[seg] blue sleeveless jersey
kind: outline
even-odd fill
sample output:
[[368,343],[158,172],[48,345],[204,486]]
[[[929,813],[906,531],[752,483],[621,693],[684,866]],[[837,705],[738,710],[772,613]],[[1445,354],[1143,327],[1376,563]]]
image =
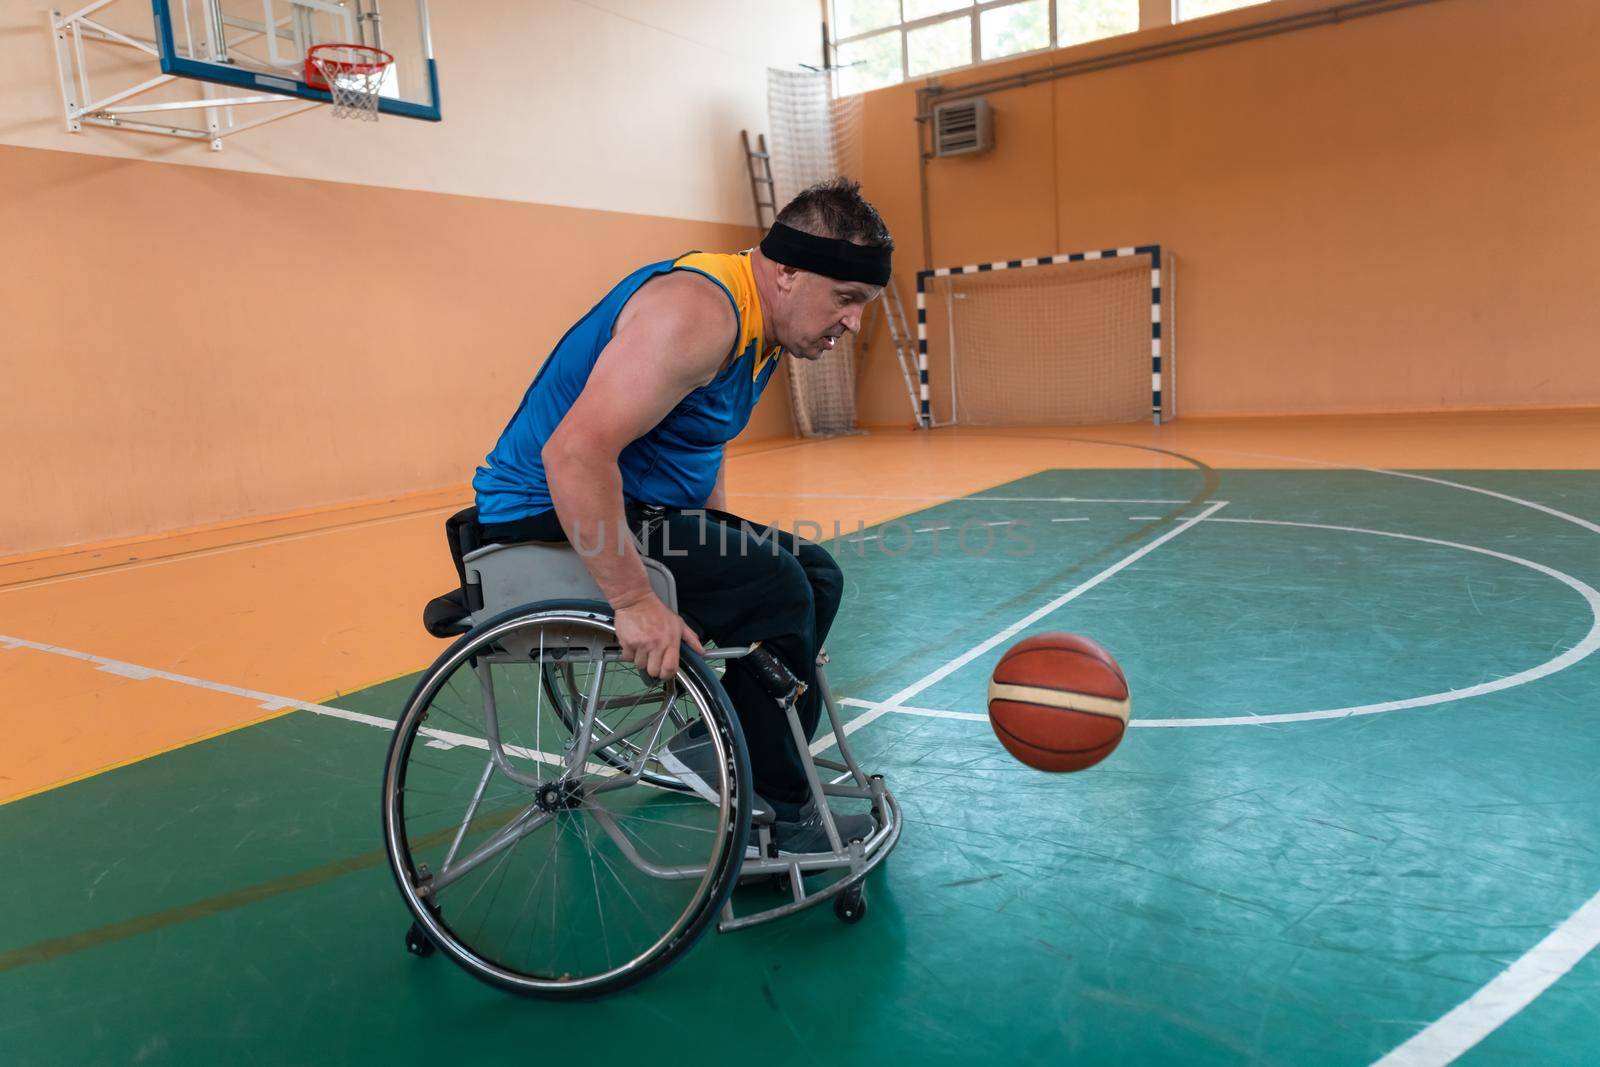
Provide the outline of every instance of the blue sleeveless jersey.
[[738,318],[738,339],[727,363],[713,381],[690,392],[658,425],[623,449],[618,461],[626,500],[692,509],[703,505],[713,489],[723,456],[723,446],[743,429],[777,363],[778,348],[761,349],[761,311],[747,254],[691,254],[641,267],[618,284],[563,337],[535,377],[506,428],[473,479],[480,523],[505,523],[540,513],[553,508],[541,453],[545,445],[582,390],[627,301],[649,280],[674,270],[688,270],[703,275],[724,290]]

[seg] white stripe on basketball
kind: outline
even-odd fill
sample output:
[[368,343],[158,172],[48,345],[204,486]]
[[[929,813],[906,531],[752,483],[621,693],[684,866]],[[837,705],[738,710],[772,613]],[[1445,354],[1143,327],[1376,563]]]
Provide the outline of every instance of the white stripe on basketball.
[[1004,700],[1077,711],[1120,720],[1125,723],[1130,719],[1131,707],[1129,699],[1119,700],[1053,689],[991,682],[988,689],[988,701]]

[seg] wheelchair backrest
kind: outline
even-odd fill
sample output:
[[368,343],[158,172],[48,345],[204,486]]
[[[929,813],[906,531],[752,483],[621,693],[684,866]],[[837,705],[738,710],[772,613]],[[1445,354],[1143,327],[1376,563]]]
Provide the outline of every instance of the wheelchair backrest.
[[478,522],[477,506],[470,506],[451,515],[445,522],[445,530],[450,553],[465,600],[465,606],[474,611],[482,607],[475,585],[469,586],[467,575],[463,560],[464,555],[481,548],[483,544],[481,527]]

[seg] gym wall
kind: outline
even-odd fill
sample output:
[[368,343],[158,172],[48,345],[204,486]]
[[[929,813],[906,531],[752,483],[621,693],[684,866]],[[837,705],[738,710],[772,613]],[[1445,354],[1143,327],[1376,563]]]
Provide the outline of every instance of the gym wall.
[[[319,110],[239,135],[217,154],[201,144],[89,128],[65,132],[45,6],[10,3],[0,9],[0,442],[0,557],[459,485],[488,450],[550,346],[617,279],[640,264],[691,249],[747,248],[758,236],[738,131],[766,129],[766,68],[820,60],[816,7],[783,0],[543,0],[516,4],[453,0],[431,6],[445,120],[440,125],[392,118],[351,128]],[[776,383],[745,433],[756,438],[791,433],[785,388]]]
[[[1179,256],[1177,311],[1178,395],[1181,416],[1384,412],[1600,405],[1600,362],[1592,357],[1600,316],[1589,264],[1600,229],[1594,174],[1600,173],[1600,96],[1594,92],[1593,42],[1600,39],[1600,4],[1545,0],[1439,0],[1385,14],[992,93],[997,148],[986,155],[932,160],[928,168],[933,267],[1150,242],[1168,244]],[[865,187],[889,220],[898,244],[897,275],[909,310],[924,253],[918,202],[914,84],[871,92],[865,97]],[[948,86],[1336,4],[1280,0],[1210,19],[941,77]],[[870,354],[863,407],[866,423],[906,425],[911,413],[887,337],[880,333]]]

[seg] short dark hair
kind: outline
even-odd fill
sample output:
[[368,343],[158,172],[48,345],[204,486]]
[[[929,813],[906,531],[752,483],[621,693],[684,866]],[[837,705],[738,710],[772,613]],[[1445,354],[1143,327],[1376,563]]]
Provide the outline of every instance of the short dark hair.
[[842,176],[812,185],[792,199],[775,217],[776,222],[816,236],[838,238],[869,247],[893,249],[893,240],[880,214],[861,194],[859,183]]

